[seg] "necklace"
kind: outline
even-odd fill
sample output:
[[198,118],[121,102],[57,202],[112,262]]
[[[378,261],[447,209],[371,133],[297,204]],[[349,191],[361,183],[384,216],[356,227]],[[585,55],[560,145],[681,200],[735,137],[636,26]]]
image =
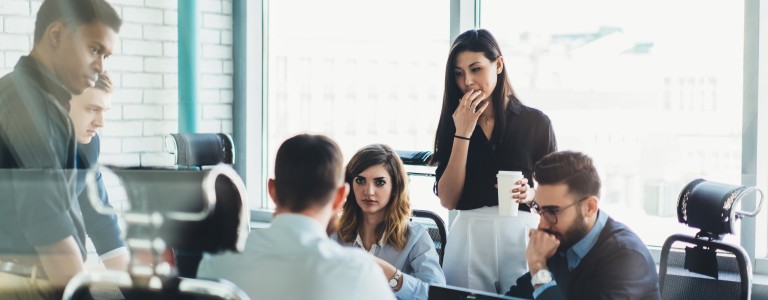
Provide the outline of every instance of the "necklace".
[[486,125],[490,125],[490,124],[493,119],[489,117],[485,116],[484,115],[484,120]]

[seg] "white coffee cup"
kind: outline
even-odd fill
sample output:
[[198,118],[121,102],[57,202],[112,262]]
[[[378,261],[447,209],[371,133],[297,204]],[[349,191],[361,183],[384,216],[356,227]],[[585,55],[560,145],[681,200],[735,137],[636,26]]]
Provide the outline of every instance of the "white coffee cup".
[[518,186],[516,182],[524,178],[521,171],[499,171],[497,175],[497,183],[499,206],[499,214],[503,216],[517,216],[519,204],[511,197],[515,194],[511,191]]

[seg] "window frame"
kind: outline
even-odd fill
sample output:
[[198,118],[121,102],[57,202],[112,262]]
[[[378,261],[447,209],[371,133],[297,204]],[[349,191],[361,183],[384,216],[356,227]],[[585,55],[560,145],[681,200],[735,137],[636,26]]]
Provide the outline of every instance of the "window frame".
[[[269,0],[233,0],[236,8],[245,8],[246,13],[234,16],[234,30],[244,33],[236,35],[247,40],[243,45],[245,51],[235,52],[235,61],[245,61],[244,70],[239,73],[246,77],[244,86],[235,86],[235,93],[242,92],[243,97],[236,97],[234,105],[243,108],[244,114],[234,118],[235,136],[246,139],[244,143],[238,145],[239,155],[238,169],[246,180],[250,199],[258,199],[259,207],[252,207],[252,221],[270,222],[272,211],[265,209],[269,200],[266,190],[266,180],[268,176],[267,146],[268,76],[268,56]],[[758,153],[768,153],[768,135],[761,138],[758,133],[768,131],[768,117],[759,118],[768,114],[768,56],[759,56],[760,50],[768,48],[768,4],[761,6],[759,0],[745,0],[744,36],[743,99],[741,185],[755,185],[768,193],[768,155]],[[762,232],[768,231],[768,219],[765,212],[755,218],[741,219],[741,244],[751,256],[755,274],[768,274],[768,242],[765,237],[757,237],[758,228],[763,228]],[[450,41],[467,29],[481,27],[481,0],[450,0]],[[755,210],[757,201],[753,195],[742,200],[742,210]],[[658,262],[660,247],[648,246]],[[449,219],[449,224],[455,216],[455,211],[451,211]],[[249,157],[257,157],[251,160],[244,158],[246,150]],[[247,119],[246,115],[259,117]],[[236,64],[236,69],[242,64]]]
[[[761,6],[759,0],[745,0],[744,37],[744,82],[742,152],[742,185],[755,185],[764,191],[768,191],[768,155],[762,154],[768,152],[768,137],[759,133],[768,131],[767,111],[768,107],[768,59],[765,55],[759,56],[760,49],[768,49],[768,21],[759,22],[768,18],[768,4]],[[768,260],[767,253],[768,243],[765,236],[758,236],[759,228],[763,228],[762,232],[768,231],[766,212],[754,218],[741,219],[741,244],[746,250],[752,259],[755,274],[768,274]],[[757,205],[756,197],[752,196],[742,201],[742,210],[753,211]]]

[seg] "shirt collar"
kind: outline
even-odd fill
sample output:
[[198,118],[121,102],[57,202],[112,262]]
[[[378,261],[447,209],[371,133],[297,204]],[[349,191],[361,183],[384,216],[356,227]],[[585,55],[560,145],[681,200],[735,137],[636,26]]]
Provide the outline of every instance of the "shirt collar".
[[50,94],[68,111],[69,109],[69,101],[73,98],[71,94],[55,76],[51,71],[47,69],[41,64],[33,58],[29,56],[22,56],[14,69],[29,74],[40,87],[41,89]]
[[510,97],[507,107],[507,111],[508,111],[515,114],[515,115],[519,115],[521,111],[521,103],[514,97]]
[[608,216],[598,209],[598,216],[594,225],[587,235],[574,245],[567,251],[568,265],[569,269],[572,270],[577,267],[583,258],[593,247],[597,241],[601,232],[605,226]]
[[[359,233],[358,233],[354,243],[354,246],[361,247],[359,248],[365,249],[364,244],[361,237]],[[381,239],[374,245],[378,245],[379,248],[382,248],[384,245],[384,235],[382,235]],[[369,252],[373,253],[374,248],[373,245],[370,251],[369,249]]]
[[271,222],[271,226],[277,228],[284,228],[301,230],[303,232],[309,232],[317,236],[322,236],[327,237],[326,231],[324,227],[320,225],[320,223],[313,219],[306,216],[300,214],[290,213],[282,213],[275,216]]

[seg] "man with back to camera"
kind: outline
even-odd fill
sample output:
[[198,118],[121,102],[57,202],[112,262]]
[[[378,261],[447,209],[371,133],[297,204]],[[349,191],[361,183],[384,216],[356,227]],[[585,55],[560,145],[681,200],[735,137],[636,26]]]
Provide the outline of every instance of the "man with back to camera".
[[198,277],[224,278],[233,282],[245,290],[253,299],[327,299],[331,300],[358,299],[396,299],[381,270],[368,253],[358,249],[342,247],[327,236],[326,229],[331,219],[343,206],[349,192],[349,185],[344,182],[344,170],[341,152],[335,142],[324,136],[314,135],[298,135],[285,141],[278,150],[275,161],[275,177],[268,181],[268,191],[276,206],[274,217],[269,228],[255,229],[250,233],[245,251],[239,254],[206,255],[200,264]]
[[579,152],[562,151],[547,155],[535,165],[533,177],[539,185],[532,207],[542,216],[537,230],[531,230],[529,243],[525,254],[530,272],[521,276],[507,294],[511,296],[540,299],[660,299],[656,266],[647,248],[637,235],[624,225],[615,221],[599,208],[600,179],[591,158]]
[[83,226],[74,203],[74,170],[76,163],[75,137],[68,113],[70,95],[77,95],[94,86],[99,74],[104,72],[104,59],[109,56],[116,41],[121,21],[115,10],[105,0],[46,0],[41,5],[36,18],[33,48],[28,56],[22,56],[12,72],[0,79],[0,291],[4,299],[22,298],[26,299],[51,298],[77,273],[83,269],[84,245]]

